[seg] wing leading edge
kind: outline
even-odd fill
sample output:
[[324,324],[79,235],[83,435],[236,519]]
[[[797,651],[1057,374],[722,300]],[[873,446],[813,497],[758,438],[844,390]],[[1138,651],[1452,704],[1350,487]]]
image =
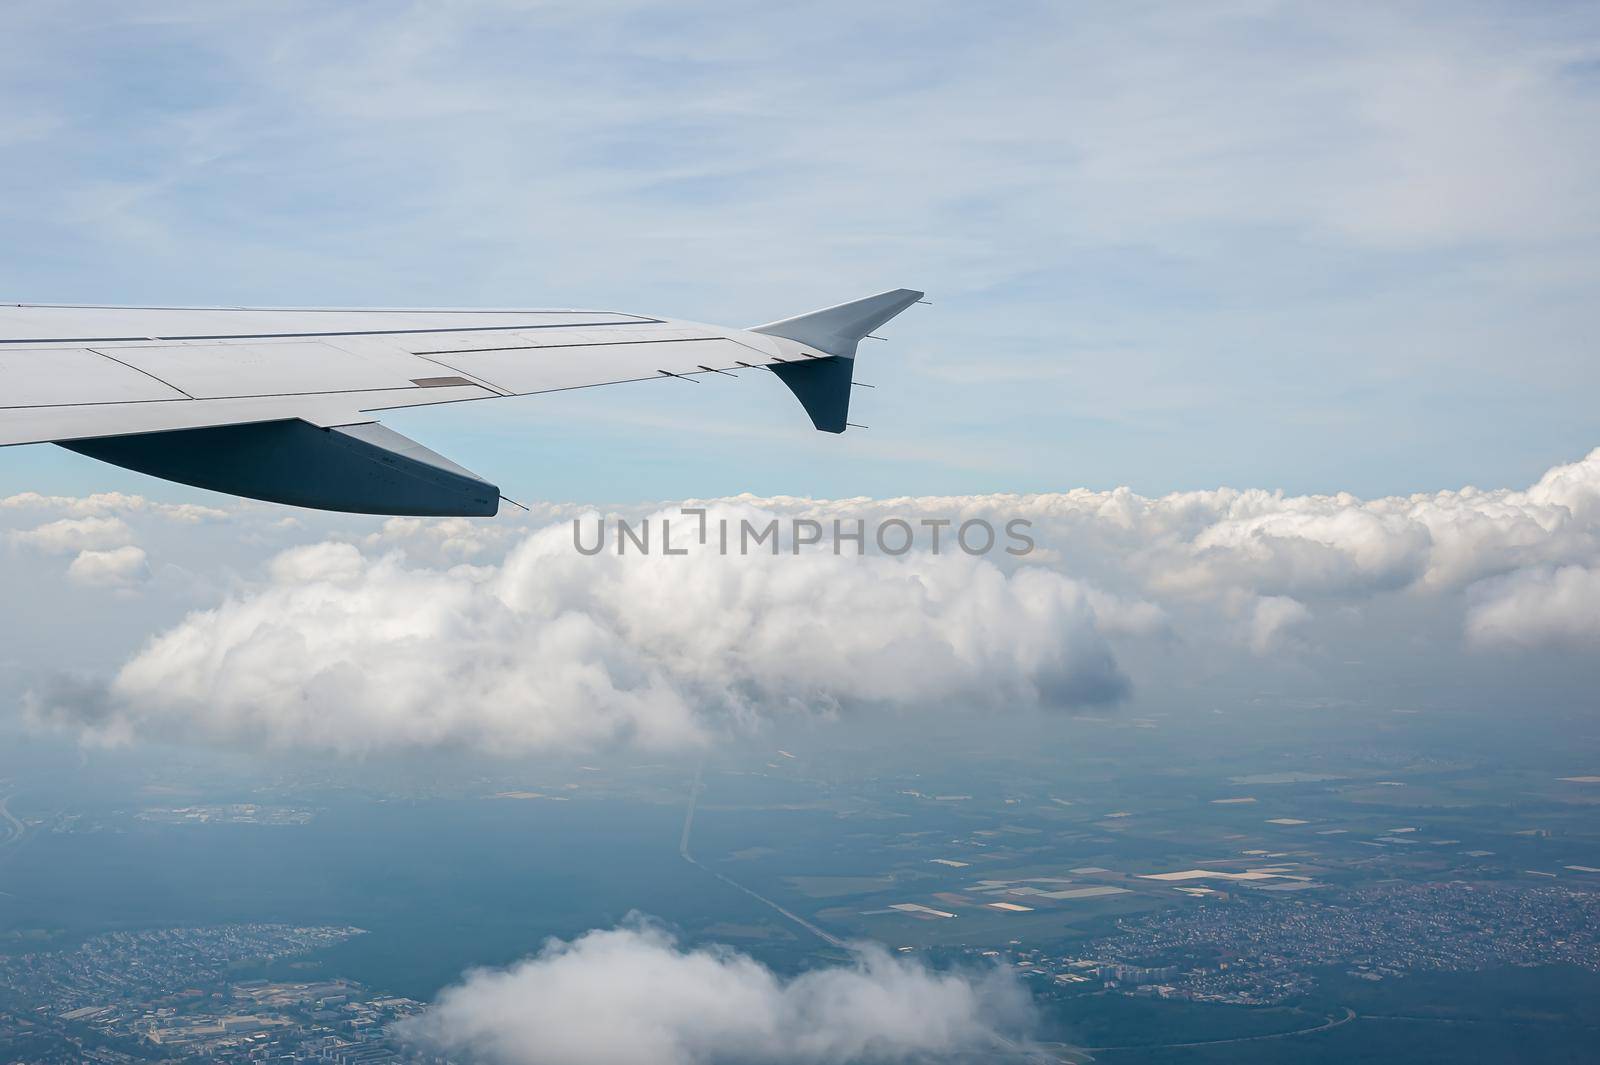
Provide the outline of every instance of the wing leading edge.
[[328,510],[379,514],[483,516],[498,512],[499,488],[375,421],[384,410],[752,368],[770,368],[796,395],[818,429],[841,433],[847,424],[856,342],[921,298],[920,292],[898,290],[746,330],[604,311],[423,311],[0,306],[0,446],[52,441],[81,454],[174,481],[262,500]]

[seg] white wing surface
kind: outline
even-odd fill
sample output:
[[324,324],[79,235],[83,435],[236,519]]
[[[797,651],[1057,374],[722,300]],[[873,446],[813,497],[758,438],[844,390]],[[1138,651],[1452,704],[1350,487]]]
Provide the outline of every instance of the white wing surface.
[[0,446],[48,442],[167,479],[250,497],[323,509],[392,514],[493,515],[500,499],[497,487],[375,422],[383,410],[709,373],[745,367],[768,367],[796,393],[819,430],[845,430],[856,341],[922,297],[918,291],[896,290],[746,331],[626,313],[572,310],[413,310],[0,305]]

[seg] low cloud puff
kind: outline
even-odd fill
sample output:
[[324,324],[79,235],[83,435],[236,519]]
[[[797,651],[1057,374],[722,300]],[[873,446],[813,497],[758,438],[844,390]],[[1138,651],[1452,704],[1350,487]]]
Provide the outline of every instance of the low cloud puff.
[[133,532],[123,520],[112,517],[84,517],[80,518],[64,518],[29,529],[11,532],[10,537],[13,543],[48,554],[62,554],[90,550],[102,550],[125,545],[133,539]]
[[1600,568],[1568,566],[1524,571],[1487,583],[1468,617],[1467,632],[1471,641],[1479,646],[1530,648],[1549,646],[1586,650],[1600,649]]
[[651,748],[692,747],[725,730],[746,730],[782,714],[912,713],[947,707],[1074,706],[1115,702],[1128,686],[1096,621],[1096,604],[1123,625],[1148,623],[1145,614],[1053,571],[1028,567],[1007,575],[987,560],[962,555],[844,558],[826,551],[723,556],[705,547],[686,556],[578,554],[569,524],[532,533],[498,565],[431,568],[409,564],[398,552],[372,557],[350,543],[321,543],[285,552],[271,562],[266,582],[211,609],[197,612],[157,637],[125,665],[109,687],[111,714],[81,723],[72,704],[33,698],[35,718],[84,727],[96,739],[113,742],[143,735],[176,735],[353,753],[406,748],[468,748],[500,753],[619,743]]
[[145,551],[133,544],[109,550],[88,550],[80,552],[69,566],[67,572],[67,581],[81,587],[121,589],[132,588],[148,577],[149,567]]
[[807,1065],[977,1059],[1011,1043],[1008,1035],[1025,1027],[1030,1019],[1028,998],[1014,978],[1000,971],[939,973],[873,945],[861,946],[850,965],[816,969],[786,980],[748,956],[720,947],[687,950],[663,929],[635,918],[615,929],[592,931],[570,942],[551,940],[538,955],[502,970],[476,970],[444,993],[424,1015],[401,1024],[399,1034],[444,1052],[496,1065],[708,1065],[719,1062],[792,1063]]
[[1311,615],[1304,605],[1291,598],[1279,596],[1267,596],[1256,600],[1251,611],[1249,645],[1257,655],[1265,655],[1278,649],[1287,638],[1289,630],[1307,621]]

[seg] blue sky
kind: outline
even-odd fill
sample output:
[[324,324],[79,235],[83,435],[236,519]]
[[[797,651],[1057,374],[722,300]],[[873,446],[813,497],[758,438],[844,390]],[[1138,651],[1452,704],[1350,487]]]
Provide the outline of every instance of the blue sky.
[[[1223,484],[1372,495],[1471,485],[1524,485],[1596,444],[1600,126],[1600,12],[1590,5],[1459,3],[1352,8],[1278,3],[925,5],[531,4],[467,0],[432,4],[30,4],[11,9],[1,50],[0,297],[38,301],[607,307],[748,325],[900,285],[926,289],[936,304],[905,315],[863,354],[857,418],[873,428],[841,438],[816,434],[776,382],[750,379],[694,389],[670,382],[403,415],[391,423],[528,499],[661,499],[734,493],[882,496],[1131,486],[1146,495]],[[0,454],[0,492],[123,488],[170,499],[199,497],[44,447]]]

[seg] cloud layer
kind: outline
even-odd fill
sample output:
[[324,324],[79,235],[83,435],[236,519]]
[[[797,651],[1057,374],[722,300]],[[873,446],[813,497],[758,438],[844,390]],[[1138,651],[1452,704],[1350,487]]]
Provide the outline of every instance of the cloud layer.
[[[1470,488],[1372,500],[1225,488],[1150,498],[1127,491],[841,500],[787,498],[710,501],[712,522],[808,517],[822,524],[945,521],[1028,519],[1038,552],[970,557],[951,545],[932,555],[926,530],[906,557],[830,549],[723,555],[688,539],[689,555],[581,554],[572,541],[572,507],[547,506],[527,524],[397,519],[357,533],[283,525],[271,508],[243,509],[228,518],[256,556],[207,560],[197,548],[217,543],[213,528],[148,518],[148,508],[31,504],[8,558],[28,571],[39,552],[78,553],[64,574],[85,595],[99,588],[156,598],[174,588],[203,607],[174,615],[92,700],[42,684],[28,702],[34,716],[107,742],[157,735],[358,754],[403,749],[465,748],[506,753],[621,744],[656,749],[692,746],[786,718],[1112,705],[1155,678],[1176,690],[1190,673],[1226,669],[1243,678],[1295,661],[1314,665],[1337,638],[1345,658],[1421,641],[1415,668],[1447,677],[1462,653],[1569,654],[1600,646],[1596,583],[1600,567],[1600,450],[1519,490]],[[141,543],[104,547],[128,536],[127,522],[141,521]],[[219,564],[246,575],[220,581]]]
[[686,949],[660,927],[635,919],[615,929],[592,931],[570,942],[551,940],[538,955],[505,969],[472,971],[424,1014],[402,1025],[401,1034],[445,1052],[496,1065],[711,1065],[718,1062],[787,1063],[802,1065],[971,1059],[1004,1044],[1029,1019],[1027,996],[1014,980],[1000,973],[938,973],[872,945],[860,947],[851,965],[812,970],[791,979],[782,978],[748,956],[720,947]]
[[[110,687],[112,713],[92,726],[102,740],[166,733],[354,753],[410,747],[465,747],[505,753],[622,742],[653,748],[690,745],[788,713],[914,712],[947,707],[1074,706],[1113,702],[1127,685],[1097,624],[1094,600],[1115,614],[1118,603],[1054,571],[1029,567],[1007,575],[987,560],[959,555],[854,558],[823,551],[723,556],[706,547],[684,556],[578,553],[570,524],[533,532],[496,565],[432,568],[409,563],[398,552],[368,554],[349,543],[319,543],[285,552],[271,561],[265,581],[212,609],[196,612],[152,641],[121,670]],[[34,700],[40,716],[73,719],[73,707]],[[726,511],[735,521],[757,513],[745,508]]]
[[1081,489],[1055,493],[826,501],[787,498],[750,501],[825,518],[838,514],[938,513],[961,516],[1017,515],[1033,520],[1039,544],[1055,550],[1073,569],[1096,568],[1169,598],[1206,597],[1242,590],[1253,594],[1356,598],[1394,590],[1449,590],[1523,567],[1600,557],[1600,452],[1599,448],[1579,461],[1554,467],[1526,490],[1463,488],[1365,500],[1348,493],[1292,496],[1276,490],[1221,488],[1146,498],[1124,487],[1104,492]]

